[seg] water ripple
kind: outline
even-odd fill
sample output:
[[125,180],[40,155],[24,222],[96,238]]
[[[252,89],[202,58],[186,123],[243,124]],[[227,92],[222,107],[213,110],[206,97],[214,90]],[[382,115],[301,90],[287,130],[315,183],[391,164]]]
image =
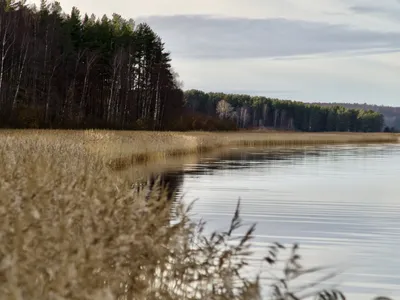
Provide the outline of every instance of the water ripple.
[[177,193],[189,202],[198,198],[193,211],[193,218],[202,218],[208,221],[208,230],[226,229],[234,211],[238,197],[242,200],[242,219],[248,224],[257,222],[256,238],[253,247],[252,272],[256,271],[269,243],[276,241],[287,244],[296,242],[300,243],[305,263],[312,265],[331,263],[337,263],[345,266],[345,271],[332,282],[338,284],[352,298],[367,299],[379,294],[400,298],[400,258],[396,254],[400,244],[400,187],[398,179],[400,172],[400,145],[372,145],[370,146],[330,146],[315,148],[309,147],[270,151],[250,150],[235,156],[227,154],[219,160],[204,159],[200,164],[185,166],[186,171],[183,176],[183,185]]

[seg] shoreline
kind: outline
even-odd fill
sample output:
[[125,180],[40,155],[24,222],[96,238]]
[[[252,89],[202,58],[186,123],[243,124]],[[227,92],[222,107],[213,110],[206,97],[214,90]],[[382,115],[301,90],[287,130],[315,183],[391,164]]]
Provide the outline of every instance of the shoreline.
[[212,132],[191,132],[127,131],[95,130],[18,130],[0,130],[0,141],[5,138],[26,142],[45,147],[57,144],[68,148],[72,146],[88,154],[100,158],[112,169],[118,170],[130,165],[141,165],[169,159],[205,153],[215,151],[222,151],[227,148],[235,147],[239,148],[256,147],[327,145],[344,144],[400,143],[400,134],[392,133],[367,133],[345,132],[327,132],[319,133],[276,131],[262,131]]
[[400,143],[400,137],[394,134],[380,133],[304,133],[286,132],[282,133],[278,132],[235,132],[231,133],[189,132],[174,133],[175,138],[182,139],[177,147],[166,146],[159,150],[153,151],[150,142],[145,141],[145,151],[139,151],[126,155],[121,152],[115,151],[116,155],[108,160],[108,165],[113,169],[120,169],[130,165],[139,165],[146,164],[150,162],[156,163],[157,161],[188,156],[189,155],[199,155],[215,151],[223,151],[233,147],[239,148],[260,147],[285,147],[323,145],[358,144]]

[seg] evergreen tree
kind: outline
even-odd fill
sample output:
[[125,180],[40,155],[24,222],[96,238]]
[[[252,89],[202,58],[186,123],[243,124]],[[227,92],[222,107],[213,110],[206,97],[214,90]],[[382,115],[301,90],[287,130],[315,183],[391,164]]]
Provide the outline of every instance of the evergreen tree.
[[69,14],[63,13],[59,2],[49,3],[45,0],[41,1],[39,9],[21,2],[16,3],[8,1],[0,0],[0,79],[0,126],[14,127],[67,128],[162,129],[172,122],[177,113],[181,114],[183,106],[183,95],[171,66],[170,54],[165,51],[161,38],[145,23],[136,25],[132,20],[126,20],[116,13],[109,18],[105,14],[101,19],[86,15],[82,16],[78,8],[73,7]]
[[248,128],[261,126],[289,130],[294,130],[318,132],[331,131],[379,132],[383,130],[384,122],[382,114],[371,110],[349,109],[339,105],[329,106],[323,106],[316,104],[309,104],[287,100],[282,100],[256,96],[252,97],[248,95],[213,93],[207,93],[197,90],[189,90],[185,92],[185,105],[188,111],[195,112],[211,116],[220,114],[222,100],[226,102],[225,107],[229,104],[233,111],[237,112],[235,115],[237,126],[243,128]]

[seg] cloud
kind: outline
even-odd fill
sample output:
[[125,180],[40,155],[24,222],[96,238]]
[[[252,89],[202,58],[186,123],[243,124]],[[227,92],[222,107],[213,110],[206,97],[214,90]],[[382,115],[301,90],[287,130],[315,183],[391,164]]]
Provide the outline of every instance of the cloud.
[[376,7],[357,5],[355,5],[350,7],[350,10],[353,12],[365,14],[370,14],[370,13],[374,14],[377,13],[379,14],[383,12],[386,13],[390,10],[387,9],[382,7]]
[[353,6],[349,9],[353,12],[363,14],[373,14],[385,17],[388,17],[394,20],[400,21],[400,8],[398,9],[387,9],[383,7],[379,7],[361,6]]
[[386,5],[382,5],[380,2],[378,5],[359,4],[355,5],[349,7],[349,10],[353,13],[368,15],[375,15],[378,17],[384,17],[389,18],[395,21],[400,21],[400,0],[396,0],[390,3],[386,3]]
[[272,60],[259,58],[253,59],[200,60],[186,59],[173,59],[173,63],[185,84],[185,89],[195,88],[200,90],[250,94],[303,101],[342,102],[354,102],[399,105],[398,96],[400,92],[398,81],[398,74],[400,74],[400,53],[396,53],[351,57],[331,57],[321,56],[306,60],[302,59],[286,59]]
[[286,57],[321,54],[350,52],[354,53],[361,52],[379,51],[388,52],[400,49],[400,33],[394,32],[384,32],[356,29],[349,26],[280,18],[257,19],[237,18],[227,18],[199,15],[177,15],[175,16],[150,16],[139,21],[145,21],[166,41],[166,45],[175,57],[194,59],[230,59]]

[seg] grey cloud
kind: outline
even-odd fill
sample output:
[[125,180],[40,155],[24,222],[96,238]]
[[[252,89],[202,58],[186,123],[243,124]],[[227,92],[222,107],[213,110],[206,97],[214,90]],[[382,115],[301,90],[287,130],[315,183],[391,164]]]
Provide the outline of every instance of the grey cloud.
[[[396,21],[400,21],[400,5],[397,7],[374,6],[362,5],[356,5],[349,8],[351,12],[362,14],[376,15],[382,17],[389,18]],[[395,2],[397,2],[400,4],[399,0]]]
[[368,14],[373,13],[378,13],[387,12],[387,10],[383,8],[379,8],[368,6],[354,5],[356,6],[351,6],[350,9],[352,11],[358,13]]
[[282,58],[296,56],[318,54],[336,54],[350,51],[354,52],[383,51],[396,51],[400,49],[400,33],[386,32],[378,32],[355,29],[347,26],[305,21],[282,19],[256,19],[234,18],[223,18],[201,15],[178,15],[176,16],[151,16],[140,20],[148,23],[164,40],[168,49],[173,53],[174,57],[181,57],[195,59],[252,58]]

